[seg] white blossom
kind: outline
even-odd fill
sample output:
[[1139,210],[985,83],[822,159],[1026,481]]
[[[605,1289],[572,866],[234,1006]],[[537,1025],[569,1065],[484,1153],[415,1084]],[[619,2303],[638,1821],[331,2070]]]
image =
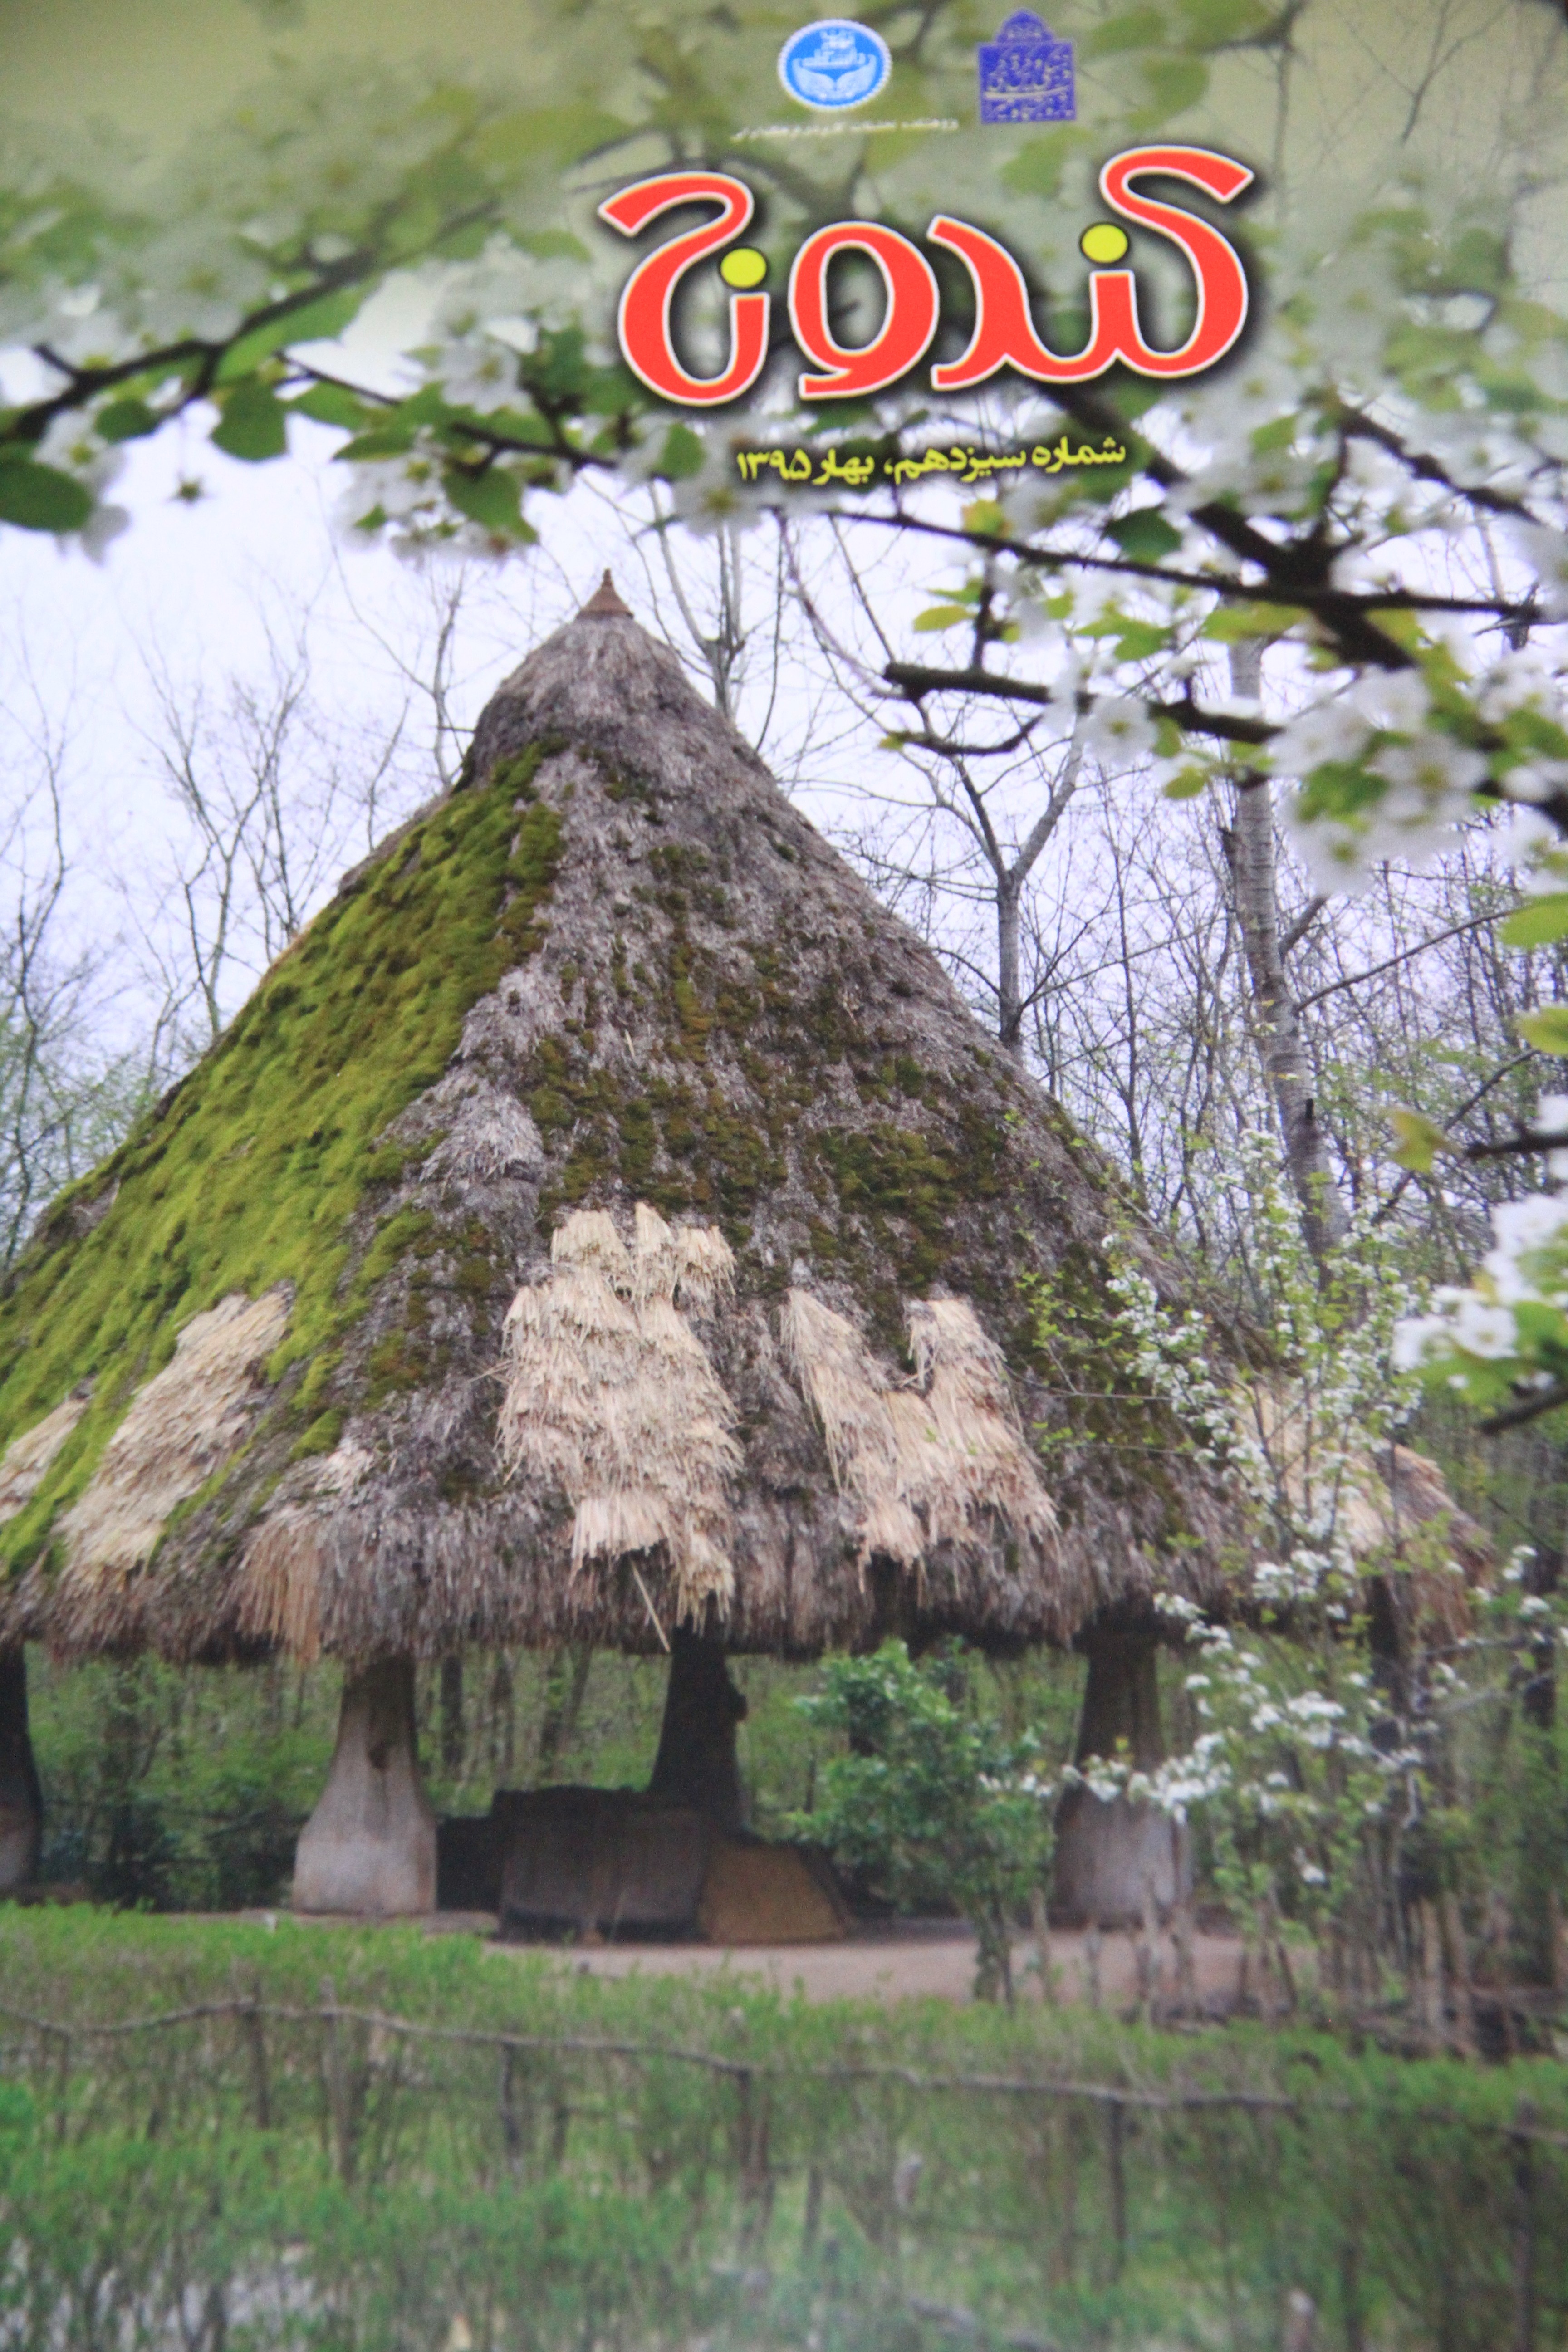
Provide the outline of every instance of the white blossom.
[[1155,740],[1154,723],[1142,702],[1124,697],[1106,697],[1096,702],[1084,724],[1081,737],[1086,746],[1102,758],[1109,756],[1129,761],[1153,750]]

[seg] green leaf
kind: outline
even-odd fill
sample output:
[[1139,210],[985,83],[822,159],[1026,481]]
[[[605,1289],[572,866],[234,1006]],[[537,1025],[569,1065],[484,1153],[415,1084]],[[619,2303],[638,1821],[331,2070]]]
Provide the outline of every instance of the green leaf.
[[1177,0],[1187,39],[1203,47],[1238,42],[1269,28],[1270,12],[1261,0]]
[[689,478],[700,472],[705,460],[704,446],[699,436],[684,424],[672,425],[666,438],[660,460],[660,470],[667,480],[676,482]]
[[1290,446],[1300,428],[1299,419],[1293,412],[1288,413],[1254,430],[1248,436],[1249,445],[1258,456],[1268,455]]
[[1151,47],[1164,41],[1166,26],[1162,13],[1154,7],[1135,8],[1110,18],[1082,38],[1079,45],[1080,58],[1087,59],[1115,54],[1131,48]]
[[[544,166],[552,177],[561,167],[587,155],[626,135],[629,126],[622,118],[582,103],[535,109],[515,109],[486,124],[472,141],[471,153],[482,169],[509,176],[520,171],[537,173]],[[531,239],[520,240],[531,247]]]
[[1500,927],[1499,936],[1505,946],[1528,949],[1547,944],[1568,935],[1568,892],[1556,892],[1536,897],[1508,918]]
[[1069,159],[1082,149],[1089,135],[1085,130],[1064,127],[1046,131],[1025,144],[1001,172],[1002,184],[1014,194],[1038,196],[1051,202],[1059,196],[1061,177]]
[[244,462],[262,462],[287,453],[287,409],[268,386],[253,380],[238,384],[226,398],[221,422],[210,436],[216,447]]
[[1133,619],[1124,625],[1117,639],[1116,650],[1119,658],[1129,661],[1145,659],[1165,649],[1170,642],[1171,633],[1168,626]]
[[1171,56],[1148,59],[1142,70],[1155,105],[1165,114],[1180,113],[1197,104],[1206,93],[1209,77],[1207,67],[1195,58]]
[[149,435],[156,431],[161,420],[157,413],[142,399],[126,396],[107,404],[93,416],[93,425],[100,437],[107,443],[116,444]]
[[1216,610],[1204,625],[1201,634],[1207,638],[1228,644],[1255,638],[1276,639],[1304,617],[1301,608],[1262,602],[1232,603]]
[[521,487],[512,476],[491,467],[477,476],[454,468],[443,475],[443,487],[451,506],[489,532],[521,540],[533,536],[521,516]]
[[1397,1108],[1389,1110],[1389,1121],[1399,1139],[1400,1147],[1394,1155],[1397,1164],[1414,1172],[1428,1173],[1439,1154],[1451,1151],[1453,1148],[1444,1130],[1429,1118],[1417,1112]]
[[929,608],[915,618],[912,625],[915,633],[932,633],[972,623],[973,615],[966,607],[952,604],[945,604]]
[[417,429],[414,425],[392,422],[359,435],[336,453],[336,459],[352,463],[376,460],[407,454],[414,445]]
[[308,341],[337,339],[352,322],[373,289],[369,282],[326,293],[239,336],[226,351],[217,369],[216,383],[223,384],[238,381],[274,352]]
[[91,514],[94,501],[89,491],[76,478],[52,467],[7,456],[0,460],[0,520],[26,529],[58,534],[81,529]]
[[1196,797],[1205,790],[1210,779],[1206,771],[1194,767],[1188,767],[1166,782],[1163,788],[1163,796],[1173,802]]
[[[1568,1005],[1552,1005],[1530,1013],[1516,1016],[1514,1025],[1525,1041],[1545,1054],[1568,1059]],[[1568,907],[1568,898],[1563,903]]]
[[372,413],[357,396],[342,387],[329,383],[317,383],[286,404],[289,408],[322,424],[353,431],[359,429]]
[[1107,533],[1129,557],[1140,562],[1157,562],[1181,547],[1182,536],[1156,508],[1144,508],[1107,523]]

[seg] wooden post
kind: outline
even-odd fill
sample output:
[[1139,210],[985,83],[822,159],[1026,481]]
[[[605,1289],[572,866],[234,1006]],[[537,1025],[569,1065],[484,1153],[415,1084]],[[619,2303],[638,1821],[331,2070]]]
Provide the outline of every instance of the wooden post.
[[1535,2249],[1533,2148],[1530,2133],[1536,2121],[1536,2111],[1531,2102],[1521,2099],[1515,2108],[1516,2133],[1510,2142],[1513,2153],[1514,2216],[1512,2238],[1512,2328],[1510,2341],[1510,2352],[1534,2352],[1536,2339]]
[[248,2059],[256,2126],[263,2132],[270,2128],[270,2091],[264,2025],[262,2015],[263,1989],[259,1975],[253,1975],[247,1987],[242,1984],[237,1964],[230,1974],[237,2002],[237,2015]]
[[299,1840],[293,1886],[294,1908],[309,1912],[343,1912],[384,1916],[427,1913],[436,1907],[437,1824],[420,1777],[416,1742],[413,1662],[393,1657],[344,1680],[337,1745],[325,1790]]
[[809,2257],[815,2250],[819,2233],[824,2188],[824,2177],[820,2165],[814,2162],[808,2167],[803,2225],[802,2253]]
[[1111,2284],[1120,2281],[1125,2265],[1128,2224],[1124,2149],[1125,2118],[1121,2100],[1111,2100],[1107,2108],[1107,2147],[1112,2242]]
[[[1106,1801],[1080,1784],[1068,1790],[1058,1809],[1051,1915],[1059,1925],[1129,1928],[1141,1925],[1146,1883],[1152,1884],[1158,1910],[1166,1914],[1189,1889],[1191,1881],[1190,1841],[1186,1830],[1156,1806],[1119,1796]],[[1082,1637],[1089,1666],[1076,1749],[1077,1762],[1123,1756],[1139,1770],[1152,1771],[1164,1758],[1157,1688],[1157,1638],[1152,1626],[1097,1626]]]
[[744,1811],[735,1733],[746,1712],[746,1700],[730,1679],[722,1644],[685,1626],[673,1630],[667,1697],[659,1743],[648,1792],[693,1809],[724,1828],[742,1829]]
[[512,2044],[502,2045],[498,2105],[503,2147],[509,2169],[515,2175],[519,2168],[522,2149],[522,2133],[515,2102],[514,2081],[517,2053]]
[[320,1985],[323,2010],[323,2075],[327,2098],[334,2168],[337,2178],[346,2185],[353,2183],[356,2154],[356,2125],[355,2107],[343,2052],[333,1979],[325,1977]]
[[29,1735],[25,1653],[20,1644],[0,1651],[0,1896],[27,1884],[36,1876],[42,1843],[42,1796]]
[[465,1758],[464,1669],[462,1654],[454,1653],[441,1659],[439,1675],[440,1755],[443,1772],[449,1778],[461,1778]]

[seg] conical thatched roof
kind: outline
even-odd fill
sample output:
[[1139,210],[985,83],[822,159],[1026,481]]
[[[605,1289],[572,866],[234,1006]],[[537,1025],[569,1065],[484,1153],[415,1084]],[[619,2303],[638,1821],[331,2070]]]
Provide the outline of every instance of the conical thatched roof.
[[975,1024],[930,952],[876,900],[611,595],[525,660],[482,716],[463,783],[384,845],[279,961],[222,1040],[107,1166],[54,1206],[0,1307],[0,1640],[24,1631],[68,1650],[151,1643],[174,1657],[237,1655],[279,1643],[351,1654],[580,1637],[650,1650],[678,1617],[722,1624],[732,1647],[805,1652],[892,1627],[955,1627],[989,1642],[1068,1636],[1090,1611],[1173,1583],[1206,1599],[1242,1543],[1233,1507],[1135,1386],[1125,1349],[1098,1357],[1112,1225],[1168,1296],[1182,1288],[1092,1150]]

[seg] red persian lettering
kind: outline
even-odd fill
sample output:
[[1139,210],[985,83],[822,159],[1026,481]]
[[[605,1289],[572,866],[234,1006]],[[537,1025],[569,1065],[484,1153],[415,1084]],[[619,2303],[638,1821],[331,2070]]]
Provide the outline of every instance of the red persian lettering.
[[[823,373],[800,375],[799,394],[808,400],[865,396],[889,387],[915,365],[928,350],[938,324],[940,293],[932,268],[910,239],[879,224],[854,221],[827,226],[811,236],[796,256],[789,281],[789,308],[794,335],[802,351]],[[885,312],[878,334],[862,346],[846,347],[834,337],[829,321],[827,286],[829,268],[835,257],[852,250],[868,254],[881,276],[885,296]]]
[[627,363],[647,388],[663,399],[687,406],[718,405],[744,394],[756,381],[767,357],[771,298],[764,292],[742,292],[730,297],[730,356],[723,372],[710,379],[693,376],[676,355],[671,334],[671,306],[679,282],[693,266],[745,230],[755,206],[752,192],[737,178],[715,172],[680,171],[660,174],[634,184],[599,206],[600,216],[628,237],[673,207],[700,201],[716,201],[721,208],[715,218],[661,245],[639,264],[623,291],[618,312],[618,341]]
[[1197,298],[1194,323],[1184,343],[1172,352],[1151,348],[1142,332],[1134,274],[1126,268],[1094,270],[1089,277],[1090,330],[1084,350],[1076,355],[1056,355],[1042,342],[1034,327],[1027,291],[1019,266],[997,241],[968,224],[940,215],[930,225],[928,238],[960,255],[973,280],[976,320],[970,345],[960,360],[932,369],[932,387],[944,392],[972,388],[1007,365],[1031,379],[1049,383],[1083,382],[1104,373],[1119,360],[1138,373],[1158,378],[1187,377],[1210,368],[1234,346],[1248,314],[1248,287],[1241,260],[1228,241],[1207,223],[1181,207],[1134,193],[1131,182],[1150,173],[1184,180],[1227,204],[1253,180],[1250,169],[1222,155],[1187,146],[1162,145],[1127,151],[1108,161],[1100,175],[1101,194],[1114,211],[1171,240],[1182,250],[1194,275]]

